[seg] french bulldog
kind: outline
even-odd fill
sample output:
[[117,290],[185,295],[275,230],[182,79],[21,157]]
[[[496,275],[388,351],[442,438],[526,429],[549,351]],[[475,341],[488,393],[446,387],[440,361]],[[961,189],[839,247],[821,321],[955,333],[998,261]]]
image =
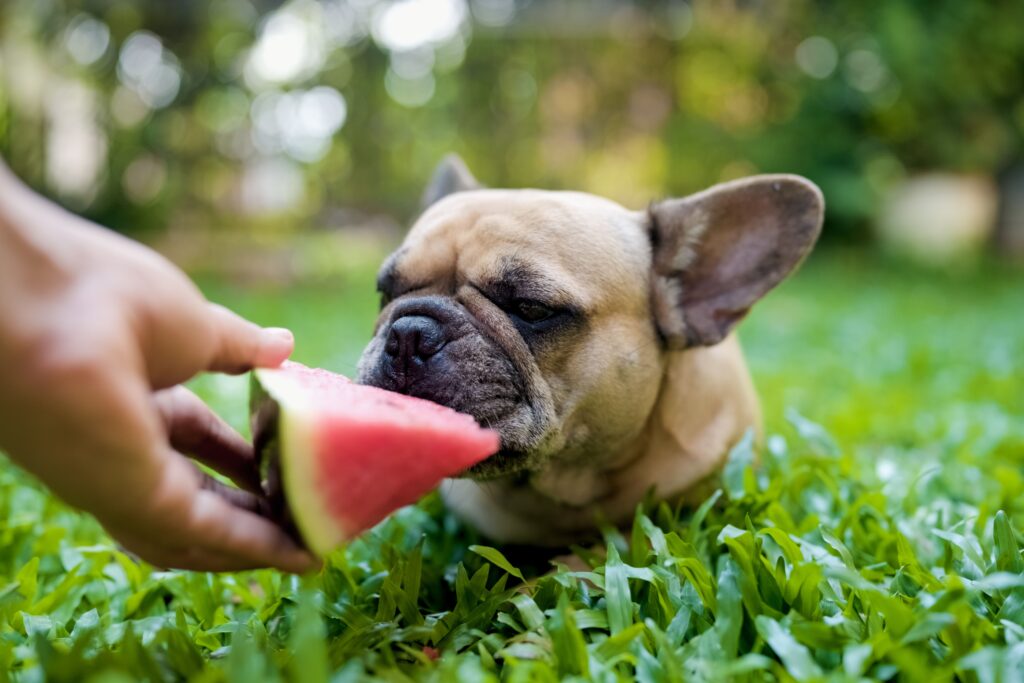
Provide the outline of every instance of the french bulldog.
[[424,209],[400,247],[381,265],[377,285],[383,301],[374,334],[358,365],[359,382],[427,399],[469,414],[501,435],[501,451],[441,487],[443,499],[456,515],[494,541],[535,546],[562,545],[587,539],[600,521],[624,525],[650,490],[658,498],[697,502],[719,471],[729,450],[749,430],[760,430],[760,406],[734,330],[753,304],[792,272],[811,250],[822,228],[824,197],[812,182],[795,175],[761,175],[717,185],[695,195],[655,202],[645,210],[630,210],[608,199],[579,192],[483,188],[456,156],[440,164],[424,196]]

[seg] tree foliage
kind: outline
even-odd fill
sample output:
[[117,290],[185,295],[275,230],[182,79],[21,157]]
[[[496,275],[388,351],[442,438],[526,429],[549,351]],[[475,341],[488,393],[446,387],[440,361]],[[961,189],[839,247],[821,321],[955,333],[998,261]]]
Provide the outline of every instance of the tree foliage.
[[[354,222],[352,210],[409,216],[432,165],[447,151],[460,151],[481,176],[498,185],[587,189],[639,207],[654,197],[692,192],[716,181],[759,171],[801,172],[821,184],[830,201],[828,234],[854,236],[874,212],[887,187],[910,171],[942,169],[992,174],[1020,158],[1024,119],[1024,12],[1019,3],[923,3],[905,0],[884,3],[740,2],[524,2],[412,0],[454,12],[454,31],[400,44],[382,28],[381,16],[395,3],[297,0],[283,4],[245,0],[169,3],[98,0],[12,0],[2,8],[4,77],[0,90],[0,149],[22,176],[96,218],[130,232],[173,225],[287,229]],[[75,99],[67,81],[81,84],[95,99],[93,115],[106,147],[93,185],[64,194],[47,179],[52,154],[55,113]],[[154,35],[181,82],[168,101],[145,106],[119,58],[132,37]],[[342,126],[323,145],[298,138],[312,125],[284,94],[305,93],[320,86],[340,92],[346,109]],[[302,23],[306,39],[270,45],[277,81],[253,77],[252,61],[282,17]],[[100,54],[83,56],[96,23],[108,34]],[[288,71],[289,60],[302,59],[302,45],[318,50],[308,68]],[[290,188],[295,196],[279,205],[269,200]],[[494,7],[505,4],[516,10],[494,19]]]

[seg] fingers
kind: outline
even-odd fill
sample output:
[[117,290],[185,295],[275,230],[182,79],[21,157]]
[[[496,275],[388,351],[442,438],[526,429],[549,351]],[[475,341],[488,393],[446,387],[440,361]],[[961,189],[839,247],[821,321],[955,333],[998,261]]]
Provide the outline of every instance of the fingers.
[[261,492],[260,477],[252,446],[216,414],[200,399],[185,387],[177,386],[154,393],[154,403],[165,425],[170,443],[174,450],[188,455],[226,476],[240,486],[255,493]]
[[209,483],[188,459],[166,447],[156,456],[159,460],[161,473],[154,487],[148,489],[140,504],[131,509],[119,509],[99,518],[112,535],[146,560],[159,566],[218,571],[236,570],[260,567],[270,567],[301,574],[319,566],[314,557],[302,549],[277,525],[251,510],[259,510],[260,503],[241,490],[222,496],[229,488]]
[[174,551],[174,557],[192,549],[209,554],[230,558],[240,566],[274,567],[294,573],[302,573],[317,567],[315,559],[307,552],[297,547],[291,538],[276,524],[250,511],[236,507],[214,490],[202,488],[202,479],[193,465],[178,454],[168,450],[163,479],[148,509],[152,530],[146,537]]
[[212,491],[200,490],[193,501],[190,523],[197,546],[206,551],[215,550],[256,566],[270,566],[294,573],[303,573],[318,567],[318,562],[310,553],[297,547],[293,542],[278,526],[266,519],[235,507]]
[[200,487],[217,495],[235,507],[269,519],[271,511],[269,502],[264,495],[250,492],[224,484],[205,473],[200,473],[201,477]]
[[263,568],[263,566],[234,557],[193,547],[175,549],[162,546],[133,535],[108,528],[108,533],[121,545],[122,549],[136,558],[161,569],[178,569],[196,571],[221,572],[240,571]]
[[213,371],[237,374],[255,367],[276,367],[289,357],[294,347],[294,339],[290,331],[282,328],[262,328],[242,318],[225,308],[215,304],[209,304],[209,312],[213,325],[215,340],[214,353],[207,369]]

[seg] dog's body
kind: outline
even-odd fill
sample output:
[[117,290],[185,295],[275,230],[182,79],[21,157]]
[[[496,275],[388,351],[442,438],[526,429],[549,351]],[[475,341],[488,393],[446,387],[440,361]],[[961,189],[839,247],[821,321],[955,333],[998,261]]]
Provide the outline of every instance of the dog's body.
[[736,337],[732,336],[717,346],[672,354],[650,416],[632,442],[624,445],[606,465],[556,462],[526,478],[513,475],[495,481],[451,480],[441,490],[450,508],[489,537],[512,543],[563,545],[577,540],[592,531],[598,514],[609,522],[620,525],[629,522],[639,502],[650,489],[659,499],[685,497],[688,502],[700,503],[698,497],[708,492],[704,482],[715,475],[729,448],[749,429],[759,427],[759,405]]
[[441,491],[452,510],[497,541],[549,545],[575,541],[592,532],[599,516],[614,523],[625,522],[649,489],[661,498],[685,496],[717,472],[730,446],[760,422],[757,399],[737,341],[729,331],[752,304],[794,268],[812,246],[821,226],[821,195],[810,183],[792,176],[765,176],[722,186],[692,197],[655,204],[646,212],[633,212],[605,199],[583,193],[479,189],[460,162],[449,160],[439,171],[426,200],[430,205],[414,226],[402,247],[383,265],[379,282],[384,301],[376,332],[360,363],[360,381],[427,398],[470,414],[500,432],[503,450],[469,472],[472,478],[448,481]]

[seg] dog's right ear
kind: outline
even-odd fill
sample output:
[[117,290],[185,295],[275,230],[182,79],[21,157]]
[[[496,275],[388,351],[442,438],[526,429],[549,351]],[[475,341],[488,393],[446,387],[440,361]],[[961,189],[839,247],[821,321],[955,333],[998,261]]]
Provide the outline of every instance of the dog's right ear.
[[649,210],[653,257],[652,304],[658,330],[670,350],[719,343],[746,314],[752,305],[793,271],[813,247],[821,229],[824,207],[821,191],[808,180],[794,175],[763,175],[721,184],[692,196],[655,203]]
[[428,185],[421,198],[421,210],[425,210],[434,203],[451,194],[471,190],[482,189],[483,185],[474,177],[460,157],[455,154],[446,155],[436,168]]

